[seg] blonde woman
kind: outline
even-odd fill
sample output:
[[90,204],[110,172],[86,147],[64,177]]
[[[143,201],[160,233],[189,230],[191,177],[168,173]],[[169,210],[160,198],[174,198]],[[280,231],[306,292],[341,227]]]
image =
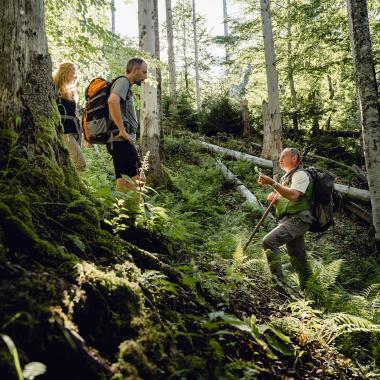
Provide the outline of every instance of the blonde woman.
[[53,73],[53,81],[55,85],[57,97],[57,103],[64,129],[64,142],[69,152],[70,158],[75,167],[79,171],[83,171],[86,167],[86,163],[81,148],[81,133],[79,120],[77,116],[76,109],[77,94],[75,88],[77,72],[76,66],[70,62],[66,62],[59,65],[58,69]]

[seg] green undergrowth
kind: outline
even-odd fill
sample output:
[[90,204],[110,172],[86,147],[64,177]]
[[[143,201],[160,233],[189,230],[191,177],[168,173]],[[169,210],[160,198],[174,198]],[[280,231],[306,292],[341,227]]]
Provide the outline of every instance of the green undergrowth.
[[[79,178],[70,165],[63,172],[57,162],[67,160],[67,156],[41,159],[36,169],[34,155],[8,143],[17,137],[6,133],[0,139],[5,156],[1,168],[0,223],[0,294],[2,309],[0,316],[0,333],[14,341],[21,365],[15,366],[15,355],[6,344],[0,346],[0,378],[20,379],[19,372],[28,362],[46,363],[46,373],[41,379],[259,379],[288,377],[341,378],[363,378],[378,360],[379,345],[375,331],[377,314],[369,305],[377,301],[378,289],[368,278],[366,292],[354,297],[340,275],[343,264],[336,249],[326,242],[313,248],[315,267],[322,269],[304,298],[297,290],[297,283],[286,256],[282,255],[288,284],[294,290],[275,289],[271,281],[265,255],[261,248],[262,236],[276,224],[268,218],[246,253],[241,249],[261,215],[262,210],[244,204],[232,184],[226,182],[215,167],[215,159],[203,153],[188,139],[167,138],[165,144],[165,163],[170,180],[170,189],[143,189],[137,193],[122,194],[113,191],[114,183],[112,161],[104,149],[86,148],[85,153],[88,165],[87,171]],[[258,172],[253,166],[225,162],[265,204],[265,189],[258,189],[256,184]],[[340,353],[339,349],[360,361],[360,368]],[[358,292],[362,291],[358,277],[355,281]],[[353,351],[353,347],[361,347],[361,356]],[[355,306],[342,308],[344,302]]]
[[[265,222],[246,254],[235,253],[239,250],[233,248],[245,242],[261,214],[259,210],[245,207],[242,200],[231,184],[226,183],[215,166],[215,159],[202,153],[190,140],[173,138],[166,141],[167,164],[172,174],[174,192],[161,192],[157,200],[169,208],[172,216],[178,220],[187,232],[186,241],[193,247],[197,247],[196,257],[191,256],[193,266],[220,274],[223,267],[227,268],[224,273],[228,274],[233,266],[230,260],[239,262],[238,269],[248,276],[243,280],[259,275],[267,281],[269,277],[265,258],[261,249],[262,237],[276,224],[269,219]],[[355,356],[370,368],[372,360],[379,361],[379,314],[378,310],[379,296],[378,286],[379,280],[379,264],[377,258],[363,252],[363,248],[369,244],[370,236],[367,227],[338,215],[334,229],[325,234],[307,234],[306,239],[314,274],[309,283],[306,291],[307,307],[322,319],[320,327],[332,333],[336,328],[339,332],[334,339],[327,340],[329,344],[336,344],[350,356]],[[257,186],[257,180],[260,170],[249,163],[226,160],[222,155],[216,156],[257,196],[264,206],[268,204],[265,199],[270,189]],[[298,289],[298,280],[290,265],[287,254],[283,253],[281,258],[285,271],[287,284],[293,289]],[[222,289],[222,295],[233,293],[237,284],[228,283],[226,293],[223,285],[213,286]],[[199,275],[193,274],[189,282],[202,282]],[[213,279],[206,279],[208,288],[212,288]],[[185,260],[189,258],[185,252],[177,260]],[[361,346],[361,351],[357,349],[357,344]],[[369,342],[364,343],[369,336]],[[314,323],[311,317],[310,324]]]

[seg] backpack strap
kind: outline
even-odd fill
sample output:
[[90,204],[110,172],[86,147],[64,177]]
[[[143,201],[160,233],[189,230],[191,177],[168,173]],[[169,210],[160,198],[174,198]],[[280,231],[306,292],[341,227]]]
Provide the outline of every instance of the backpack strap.
[[289,185],[295,172],[299,171],[301,170],[306,171],[302,166],[298,165],[298,166],[294,168],[289,172],[282,177],[280,181],[282,185]]
[[133,96],[132,90],[131,89],[132,85],[129,80],[126,76],[120,76],[116,77],[116,78],[112,80],[110,87],[110,92],[111,90],[111,89],[114,84],[118,79],[123,78],[127,79],[130,85],[126,96],[126,101],[131,97]]

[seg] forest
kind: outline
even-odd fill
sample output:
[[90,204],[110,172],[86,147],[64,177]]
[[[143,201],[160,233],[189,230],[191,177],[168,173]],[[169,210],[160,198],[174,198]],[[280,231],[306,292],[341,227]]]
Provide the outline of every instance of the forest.
[[[0,380],[69,380],[338,379],[379,379],[380,373],[380,101],[377,79],[380,75],[380,0],[112,0],[0,0]],[[137,38],[117,31],[117,19],[127,23],[135,17]],[[222,16],[223,33],[215,34],[210,22],[218,11]],[[123,13],[127,4],[137,6],[136,14]],[[209,14],[199,12],[208,3]]]

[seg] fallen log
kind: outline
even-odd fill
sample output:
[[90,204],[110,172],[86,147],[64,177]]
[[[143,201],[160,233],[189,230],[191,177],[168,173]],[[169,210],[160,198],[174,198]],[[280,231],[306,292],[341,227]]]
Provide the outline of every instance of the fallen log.
[[329,130],[331,131],[325,130],[319,130],[319,134],[322,135],[330,136],[335,137],[341,137],[356,138],[360,138],[361,136],[361,131],[337,131]]
[[[204,150],[211,152],[224,154],[225,156],[239,160],[248,161],[253,163],[256,165],[267,168],[273,168],[273,164],[272,161],[264,159],[244,153],[224,148],[213,144],[205,143],[207,142],[198,141]],[[369,190],[360,189],[345,185],[335,183],[335,190],[340,193],[347,198],[358,201],[367,202],[371,202]]]
[[345,197],[350,198],[350,199],[365,202],[370,202],[371,200],[369,191],[367,190],[360,189],[349,186],[339,184],[335,183],[335,190],[340,193]]
[[221,147],[216,145],[207,143],[202,141],[198,141],[204,150],[211,152],[225,154],[226,156],[234,158],[238,160],[242,160],[251,162],[261,167],[273,168],[273,164],[272,161],[261,158],[244,153]]
[[216,164],[222,173],[225,178],[233,183],[240,194],[245,200],[246,198],[246,203],[251,205],[258,206],[262,208],[262,206],[259,202],[254,194],[248,190],[240,180],[221,162],[218,160],[216,160]]
[[362,220],[369,224],[372,224],[372,214],[368,212],[362,208],[358,205],[354,203],[349,201],[345,201],[343,204],[344,207],[357,216]]
[[372,224],[373,219],[372,218],[372,214],[361,207],[355,203],[351,202],[352,201],[345,200],[339,195],[335,196],[334,197],[335,203],[337,207],[337,209],[341,211],[342,207],[355,215],[365,222],[369,224]]

